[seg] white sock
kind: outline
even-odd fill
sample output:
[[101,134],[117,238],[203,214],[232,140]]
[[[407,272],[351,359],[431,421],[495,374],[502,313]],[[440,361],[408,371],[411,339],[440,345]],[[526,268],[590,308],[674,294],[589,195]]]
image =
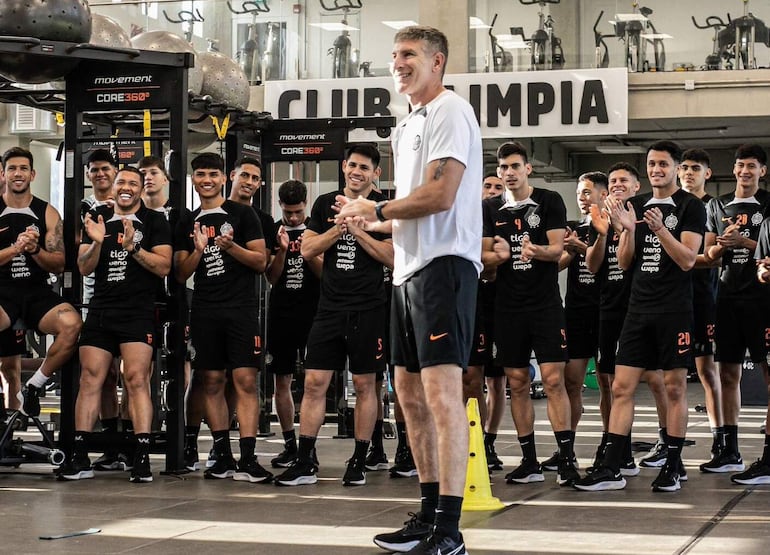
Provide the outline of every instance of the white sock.
[[43,388],[47,382],[49,378],[43,374],[39,369],[33,375],[26,383],[27,386],[34,386],[39,389]]

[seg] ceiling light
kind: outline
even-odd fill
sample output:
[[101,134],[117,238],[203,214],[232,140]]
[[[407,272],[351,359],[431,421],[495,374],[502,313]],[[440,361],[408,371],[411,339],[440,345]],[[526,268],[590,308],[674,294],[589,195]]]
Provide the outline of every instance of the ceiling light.
[[315,27],[321,28],[322,30],[329,31],[357,31],[360,29],[342,23],[336,22],[330,22],[328,23],[311,23],[308,25]]
[[489,29],[492,27],[484,23],[482,19],[474,16],[470,16],[469,19],[469,25],[470,29]]
[[387,26],[396,30],[403,29],[401,28],[412,26],[418,26],[418,23],[412,20],[388,20],[386,21],[382,21],[383,24]]
[[640,146],[634,145],[611,144],[607,145],[596,145],[596,151],[597,151],[603,154],[642,154],[646,153],[646,149]]

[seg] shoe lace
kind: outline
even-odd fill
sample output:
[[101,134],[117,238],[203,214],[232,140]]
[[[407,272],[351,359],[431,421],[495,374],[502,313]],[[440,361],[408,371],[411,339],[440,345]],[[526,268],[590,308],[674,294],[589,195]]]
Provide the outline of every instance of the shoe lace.
[[409,529],[417,527],[421,524],[424,524],[421,518],[421,513],[407,512],[408,516],[410,516],[410,519],[404,522],[405,528]]

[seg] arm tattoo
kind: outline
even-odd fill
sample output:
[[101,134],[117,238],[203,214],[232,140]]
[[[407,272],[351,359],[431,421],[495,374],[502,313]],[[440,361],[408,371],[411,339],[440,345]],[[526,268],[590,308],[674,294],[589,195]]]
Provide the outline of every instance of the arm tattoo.
[[441,160],[440,158],[438,165],[435,170],[434,173],[433,178],[434,180],[438,180],[444,173],[445,167],[448,161],[448,158],[442,158]]
[[63,223],[61,219],[59,219],[55,227],[53,234],[47,238],[45,247],[48,252],[64,252],[63,233]]

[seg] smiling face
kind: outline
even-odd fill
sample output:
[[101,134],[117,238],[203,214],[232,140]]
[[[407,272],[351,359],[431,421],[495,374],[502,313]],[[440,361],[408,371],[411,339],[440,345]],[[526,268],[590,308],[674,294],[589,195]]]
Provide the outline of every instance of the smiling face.
[[113,191],[115,202],[115,209],[116,213],[132,213],[138,210],[143,188],[143,179],[141,175],[134,171],[122,170],[118,172],[113,185]]
[[221,192],[226,180],[225,174],[220,169],[200,168],[193,171],[191,178],[194,187],[202,203],[207,200],[211,200],[221,196]]
[[394,80],[395,90],[400,94],[406,95],[413,106],[422,106],[431,100],[439,92],[443,89],[441,82],[446,59],[443,53],[431,49],[425,40],[406,40],[395,43],[393,48],[390,69]]
[[32,167],[31,162],[28,158],[21,156],[15,156],[7,159],[4,170],[7,192],[17,195],[24,195],[29,193],[30,185],[36,176],[35,171]]
[[611,172],[608,177],[609,185],[609,194],[613,197],[625,201],[636,195],[640,187],[638,179],[630,172],[624,169],[618,169]]
[[606,196],[606,190],[602,187],[597,186],[589,179],[584,179],[578,182],[576,193],[577,202],[580,210],[583,215],[588,215],[590,212],[590,207],[601,203]]
[[676,180],[678,165],[669,152],[656,150],[650,150],[647,155],[647,172],[650,183],[655,195],[668,196],[673,193],[673,189],[676,188]]
[[373,162],[370,158],[359,153],[351,153],[347,160],[342,161],[342,169],[345,180],[345,195],[352,198],[360,196],[367,196],[373,186],[373,182],[380,175],[381,171],[380,167],[375,167]]
[[117,173],[117,168],[108,161],[97,161],[89,162],[87,170],[87,177],[94,189],[94,194],[97,198],[101,198],[109,194],[112,189]]
[[230,178],[232,182],[231,200],[246,204],[251,204],[252,198],[259,188],[261,184],[261,169],[254,164],[245,163],[231,171]]
[[758,188],[760,179],[765,175],[767,168],[758,159],[753,158],[742,158],[736,159],[734,166],[733,173],[736,178],[736,189],[741,192],[743,196],[747,197],[753,195]]

